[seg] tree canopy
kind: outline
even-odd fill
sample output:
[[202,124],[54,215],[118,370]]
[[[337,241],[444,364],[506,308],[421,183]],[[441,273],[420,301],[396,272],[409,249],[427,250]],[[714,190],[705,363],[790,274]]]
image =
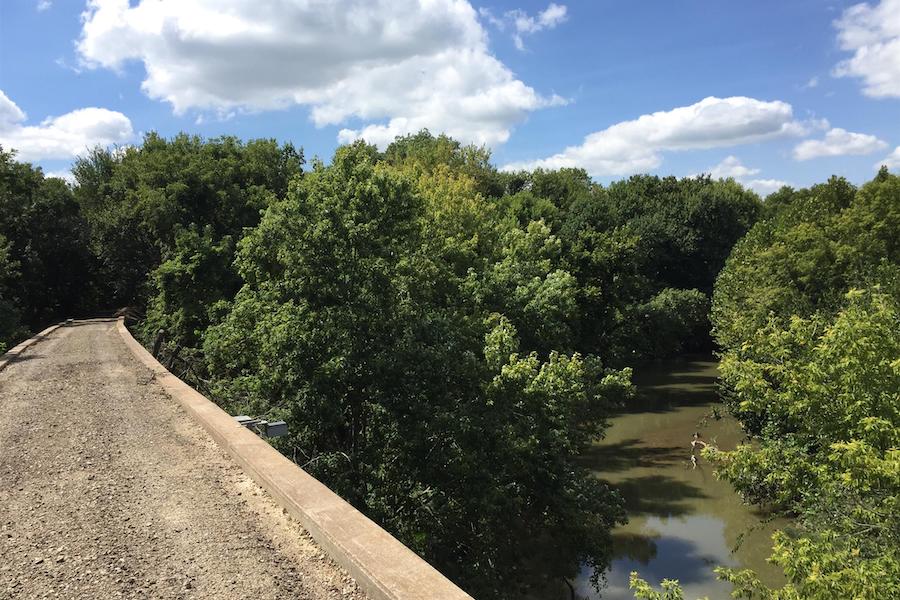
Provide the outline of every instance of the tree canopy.
[[15,161],[15,154],[0,148],[0,344],[8,345],[27,337],[28,331],[42,328],[49,323],[95,307],[98,300],[95,288],[95,260],[90,251],[88,227],[70,188],[64,181],[56,178],[45,178],[42,171],[28,164]]
[[[611,557],[610,530],[626,518],[620,495],[588,472],[579,458],[605,432],[610,415],[632,397],[631,371],[647,360],[718,347],[722,355],[723,397],[754,442],[731,452],[708,451],[723,476],[746,498],[795,518],[796,527],[778,534],[773,559],[789,576],[786,588],[769,591],[750,571],[720,571],[747,598],[887,597],[898,590],[898,482],[900,179],[884,171],[859,189],[839,178],[801,191],[785,188],[763,201],[734,181],[642,175],[601,186],[580,169],[500,172],[491,165],[489,151],[424,131],[400,138],[383,151],[360,142],[338,148],[328,165],[316,158],[305,172],[302,150],[270,140],[147,135],[137,147],[94,150],[74,163],[74,185],[52,177],[0,150],[0,344],[7,346],[55,320],[128,305],[141,316],[136,332],[149,345],[162,330],[159,359],[228,410],[289,422],[290,435],[272,443],[479,598],[519,598],[576,576],[581,565],[591,565],[599,582]],[[636,577],[633,584],[640,597],[678,597],[678,584],[668,581],[662,596]]]
[[[786,571],[788,587],[770,594],[774,598],[890,597],[900,594],[900,371],[900,178],[884,171],[858,190],[840,178],[802,191],[782,194],[777,207],[738,244],[717,282],[713,313],[716,336],[723,348],[722,377],[730,408],[759,443],[716,456],[722,474],[751,502],[769,504],[800,519],[798,533],[779,532],[772,560]],[[751,573],[725,572],[743,591],[768,594]]]
[[231,398],[234,409],[286,419],[297,426],[280,447],[464,586],[492,597],[517,596],[548,573],[527,566],[550,560],[568,573],[582,560],[607,564],[610,527],[623,518],[619,499],[608,487],[589,477],[573,460],[605,427],[608,410],[630,390],[629,372],[604,369],[598,358],[556,352],[538,353],[522,341],[548,349],[562,337],[556,317],[567,303],[566,274],[551,267],[556,242],[546,227],[510,228],[492,217],[493,211],[469,176],[442,168],[422,173],[381,163],[373,147],[359,143],[340,149],[329,167],[319,166],[291,186],[285,199],[271,205],[257,228],[241,241],[237,262],[244,284],[221,323],[207,331],[204,348],[219,397]]
[[[718,474],[732,483],[748,502],[764,505],[793,518],[796,526],[776,533],[771,561],[783,569],[789,583],[778,589],[768,589],[751,570],[719,569],[719,575],[735,584],[735,597],[780,600],[824,600],[834,598],[883,598],[900,596],[900,310],[900,179],[883,169],[874,180],[857,189],[839,177],[806,190],[781,190],[766,216],[735,247],[717,281],[712,313],[715,335],[722,348],[721,374],[726,402],[754,441],[728,453],[709,448],[707,455],[718,464]],[[636,579],[636,590],[647,592],[645,585]],[[674,598],[681,593],[670,585]]]

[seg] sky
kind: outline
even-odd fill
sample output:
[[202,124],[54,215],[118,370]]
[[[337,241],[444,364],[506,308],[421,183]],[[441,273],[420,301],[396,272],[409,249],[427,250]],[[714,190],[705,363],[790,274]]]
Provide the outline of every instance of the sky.
[[223,135],[289,141],[327,162],[337,145],[362,138],[383,148],[396,136],[425,129],[491,148],[494,164],[503,169],[581,167],[601,184],[637,173],[684,176],[702,173],[734,178],[764,195],[786,184],[801,188],[840,174],[858,185],[872,178],[880,164],[900,172],[900,0],[878,0],[862,3],[815,0],[583,0],[578,2],[423,0],[0,0],[0,145],[51,174],[67,177],[73,159],[92,147],[136,145],[149,130],[169,137],[182,131],[207,137]]

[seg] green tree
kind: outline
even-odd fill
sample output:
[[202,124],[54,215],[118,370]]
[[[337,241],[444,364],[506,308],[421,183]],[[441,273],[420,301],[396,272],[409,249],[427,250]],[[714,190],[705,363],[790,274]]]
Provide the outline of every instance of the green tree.
[[761,211],[761,205],[757,196],[732,180],[713,180],[703,177],[677,179],[673,177],[634,176],[626,180],[612,183],[606,190],[613,222],[630,230],[640,239],[636,257],[641,273],[658,286],[687,289],[697,289],[711,294],[715,280],[734,244],[753,226]]
[[448,167],[453,171],[467,176],[473,180],[478,191],[486,197],[500,197],[505,192],[505,179],[490,163],[490,151],[486,146],[465,145],[443,134],[434,137],[426,128],[417,133],[397,137],[385,150],[381,158],[390,165],[402,168],[414,168],[421,171],[430,172],[439,166]]
[[[255,140],[244,143],[231,136],[207,140],[182,133],[169,140],[149,132],[141,145],[118,150],[96,149],[87,156],[76,160],[73,170],[76,181],[75,195],[90,224],[93,250],[100,262],[102,279],[109,285],[104,295],[120,304],[144,305],[152,294],[157,293],[152,284],[159,280],[150,274],[176,252],[177,239],[184,229],[206,230],[216,243],[228,236],[239,240],[244,228],[257,225],[261,212],[274,198],[283,196],[291,178],[300,174],[304,156],[289,144],[280,147],[274,140]],[[191,332],[178,332],[188,337]]]
[[712,312],[716,340],[725,348],[735,347],[745,338],[764,325],[773,314],[783,326],[792,315],[807,316],[821,309],[833,313],[841,304],[846,291],[855,286],[864,286],[883,259],[896,264],[898,255],[896,243],[890,241],[900,226],[900,211],[896,199],[896,176],[889,181],[869,183],[860,193],[843,179],[833,178],[827,183],[793,193],[793,198],[773,216],[760,222],[737,244],[717,280]]
[[638,577],[638,572],[630,572],[629,586],[634,592],[634,598],[641,600],[683,600],[683,592],[677,580],[664,579],[661,584],[662,591],[656,591],[650,584]]
[[554,234],[558,234],[565,223],[569,210],[574,204],[586,202],[597,187],[583,169],[567,168],[556,170],[545,170],[540,168],[530,172],[524,171],[513,174],[507,174],[507,178],[516,183],[507,186],[509,192],[498,201],[523,227],[533,220],[544,220]]
[[200,232],[195,226],[177,233],[174,249],[168,253],[169,257],[152,274],[152,287],[157,291],[149,300],[146,318],[142,326],[148,338],[161,329],[165,332],[165,339],[179,347],[195,348],[201,345],[203,334],[211,321],[210,310],[220,302],[232,300],[240,287],[241,281],[232,266],[235,248],[230,235],[217,239],[208,225]]
[[[891,597],[900,591],[900,413],[900,308],[896,299],[876,291],[853,291],[848,295],[847,306],[834,317],[793,318],[789,327],[782,331],[773,321],[744,343],[748,351],[725,354],[722,365],[723,380],[736,396],[737,414],[756,420],[762,433],[760,446],[741,446],[732,453],[710,453],[720,467],[719,472],[751,502],[764,503],[800,516],[800,534],[778,533],[772,561],[783,567],[798,598],[852,597],[857,598]],[[725,571],[728,577],[754,589],[760,585],[749,575]]]
[[626,313],[626,318],[632,321],[635,337],[622,343],[627,343],[646,356],[667,356],[676,355],[688,351],[698,351],[706,349],[710,326],[709,321],[710,299],[702,292],[695,289],[685,290],[681,289],[665,288],[646,302],[639,304]]
[[[576,348],[584,352],[603,352],[627,364],[639,359],[671,355],[686,349],[711,349],[711,340],[703,329],[705,318],[699,314],[705,303],[690,290],[696,290],[707,296],[732,247],[755,222],[762,210],[758,198],[733,181],[714,181],[706,177],[679,179],[673,177],[635,176],[605,188],[583,186],[568,205],[560,232],[565,266],[579,282],[579,334]],[[647,327],[653,326],[658,319],[677,340],[670,337],[655,345],[644,344]],[[691,322],[675,327],[675,322],[683,318]]]
[[513,273],[518,263],[525,282],[558,281],[540,257],[553,238],[537,225],[517,235],[496,219],[473,178],[444,166],[427,170],[380,161],[376,149],[360,143],[338,149],[330,167],[318,166],[291,186],[285,199],[270,205],[259,226],[241,241],[236,264],[245,283],[221,321],[207,331],[204,347],[219,398],[236,409],[288,419],[292,431],[280,448],[475,594],[484,597],[519,597],[524,590],[542,587],[548,577],[572,576],[581,561],[595,564],[600,574],[609,557],[609,529],[623,518],[618,496],[577,466],[576,456],[604,430],[611,405],[629,393],[628,373],[604,369],[598,359],[549,351],[539,354],[523,347],[522,338],[540,339],[539,311],[508,317],[483,292],[488,282],[509,280],[494,273],[496,266]]
[[883,173],[858,190],[839,179],[801,191],[782,190],[781,204],[736,247],[716,285],[713,314],[716,335],[723,347],[721,372],[728,405],[755,440],[731,452],[707,451],[720,473],[750,502],[764,504],[796,518],[797,527],[776,534],[772,561],[783,568],[789,583],[779,590],[768,590],[752,572],[721,569],[720,576],[734,583],[737,597],[774,599],[881,598],[900,595],[900,351],[900,276],[900,178]]
[[5,352],[12,342],[16,342],[25,335],[25,331],[21,324],[21,314],[15,303],[13,292],[19,282],[18,262],[11,258],[9,244],[4,236],[0,235],[0,353]]
[[[55,178],[45,179],[41,170],[29,164],[15,161],[13,152],[5,152],[0,147],[0,236],[4,239],[5,303],[9,306],[3,319],[7,333],[16,330],[15,337],[21,337],[26,331],[41,329],[53,321],[72,316],[78,316],[96,307],[96,296],[93,288],[94,276],[94,261],[89,249],[87,227],[70,189],[62,180]],[[19,329],[9,324],[17,321],[16,312],[25,329]]]

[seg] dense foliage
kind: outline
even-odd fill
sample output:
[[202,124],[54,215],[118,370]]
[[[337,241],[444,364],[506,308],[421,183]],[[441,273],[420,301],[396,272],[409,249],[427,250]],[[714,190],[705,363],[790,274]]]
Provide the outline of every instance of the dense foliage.
[[686,350],[711,350],[707,304],[715,279],[733,245],[754,223],[762,210],[758,198],[731,180],[715,181],[705,177],[684,179],[635,176],[603,188],[593,185],[589,193],[574,194],[561,226],[566,264],[580,283],[578,347],[583,352],[607,352],[627,364],[638,358],[670,356]]
[[27,336],[29,331],[39,329],[52,321],[95,308],[97,301],[94,285],[94,259],[89,250],[87,226],[69,187],[61,179],[45,178],[41,170],[14,160],[14,154],[0,149],[0,345],[10,345]]
[[603,430],[609,407],[629,389],[628,373],[603,369],[597,359],[559,353],[537,354],[522,343],[518,330],[525,327],[536,345],[554,347],[565,334],[559,324],[570,309],[571,276],[553,268],[550,259],[559,244],[545,227],[534,226],[525,231],[492,223],[491,209],[467,176],[442,168],[418,174],[378,164],[374,148],[359,144],[340,149],[329,167],[320,166],[292,185],[284,201],[271,205],[259,227],[242,240],[237,262],[244,284],[223,322],[207,332],[205,350],[221,397],[233,398],[236,409],[286,418],[296,426],[282,449],[453,577],[487,596],[516,595],[547,571],[525,567],[547,559],[570,571],[583,558],[604,566],[609,550],[608,528],[623,517],[616,496],[577,467],[572,459]]
[[161,339],[160,360],[230,410],[289,421],[291,435],[277,446],[480,598],[520,597],[575,575],[581,564],[593,565],[599,579],[610,557],[610,528],[624,519],[619,495],[586,473],[577,457],[604,432],[610,412],[631,394],[629,366],[685,351],[710,349],[709,316],[712,285],[730,250],[764,211],[758,197],[731,180],[637,176],[603,188],[578,169],[498,173],[487,151],[423,132],[395,140],[384,152],[361,143],[339,148],[328,167],[317,160],[304,174],[302,153],[272,141],[146,136],[142,145],[112,151],[97,149],[75,163],[71,187],[5,155],[0,261],[0,332],[8,342],[57,318],[128,305],[143,315],[137,331],[148,344]]
[[[720,576],[734,583],[736,597],[778,600],[874,599],[900,597],[900,178],[882,170],[875,179],[857,190],[841,178],[801,191],[784,190],[770,199],[767,218],[758,223],[734,250],[717,282],[713,310],[715,333],[723,349],[721,371],[727,403],[754,441],[731,452],[708,451],[722,475],[747,499],[795,518],[796,527],[775,534],[772,561],[783,569],[789,583],[778,590],[767,589],[751,571],[719,569]],[[635,581],[636,590],[647,592],[643,582]]]
[[[718,456],[722,473],[749,501],[766,504],[799,517],[799,531],[778,533],[773,558],[790,579],[787,588],[770,593],[772,598],[878,598],[900,596],[900,349],[900,179],[884,171],[858,191],[840,179],[780,199],[780,205],[739,244],[717,284],[714,312],[716,333],[724,347],[722,373],[732,411],[760,443]],[[752,574],[728,572],[726,576],[745,590],[764,593]]]
[[241,237],[245,228],[257,225],[262,212],[273,199],[284,196],[289,179],[300,174],[304,156],[289,144],[282,146],[271,140],[256,140],[245,143],[231,136],[209,140],[183,134],[169,140],[148,133],[141,146],[112,151],[97,149],[77,161],[72,169],[77,182],[73,192],[90,227],[91,247],[96,257],[104,300],[119,305],[137,305],[148,310],[143,329],[146,333],[164,329],[172,344],[196,346],[208,322],[207,309],[217,301],[231,298],[240,286],[232,266],[235,241]]

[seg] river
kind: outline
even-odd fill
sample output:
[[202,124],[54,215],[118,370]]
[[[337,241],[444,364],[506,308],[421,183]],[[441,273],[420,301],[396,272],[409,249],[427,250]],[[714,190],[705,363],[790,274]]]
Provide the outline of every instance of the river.
[[615,557],[607,574],[608,585],[597,593],[590,584],[590,572],[585,569],[573,584],[580,598],[612,600],[634,599],[628,588],[629,573],[634,570],[656,586],[663,578],[678,579],[684,588],[686,600],[707,596],[712,600],[730,597],[730,585],[717,580],[712,570],[715,565],[754,568],[770,586],[783,583],[779,570],[765,562],[770,553],[772,532],[781,522],[761,524],[763,516],[742,503],[728,483],[715,479],[711,466],[701,458],[695,468],[690,462],[692,433],[699,431],[706,442],[731,450],[743,437],[738,424],[728,416],[715,417],[712,410],[719,405],[716,391],[717,363],[708,357],[668,361],[634,370],[638,396],[622,413],[614,417],[606,436],[586,457],[597,476],[616,486],[625,498],[630,522],[614,531]]

